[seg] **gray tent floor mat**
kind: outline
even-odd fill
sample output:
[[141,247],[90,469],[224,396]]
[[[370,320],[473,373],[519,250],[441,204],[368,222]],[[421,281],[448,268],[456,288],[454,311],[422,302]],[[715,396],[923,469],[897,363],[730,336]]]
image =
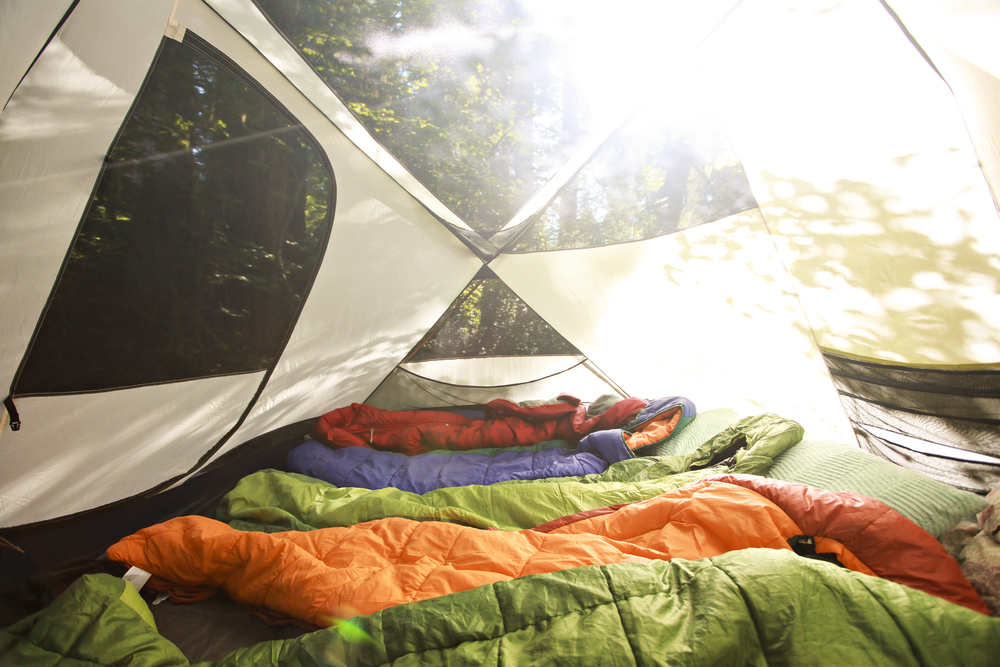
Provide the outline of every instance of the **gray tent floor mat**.
[[306,629],[293,625],[271,626],[260,618],[249,613],[246,607],[234,601],[223,592],[206,600],[196,603],[175,603],[168,599],[156,604],[149,605],[160,634],[178,647],[192,664],[201,661],[213,661],[225,654],[240,648],[250,647],[261,642],[291,638],[307,633]]

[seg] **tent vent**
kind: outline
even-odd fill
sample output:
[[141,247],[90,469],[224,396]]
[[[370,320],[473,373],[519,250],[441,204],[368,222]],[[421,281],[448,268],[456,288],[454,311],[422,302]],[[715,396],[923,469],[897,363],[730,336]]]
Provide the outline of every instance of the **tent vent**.
[[498,278],[489,276],[494,274],[485,266],[477,278],[471,282],[427,335],[404,361],[425,361],[435,359],[549,355],[572,355],[580,353],[575,347],[539,316]]

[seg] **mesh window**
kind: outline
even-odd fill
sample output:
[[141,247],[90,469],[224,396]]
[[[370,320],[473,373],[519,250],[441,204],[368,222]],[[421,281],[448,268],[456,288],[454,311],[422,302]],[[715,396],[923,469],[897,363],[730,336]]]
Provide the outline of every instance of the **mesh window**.
[[184,44],[166,39],[145,87],[114,148],[15,388],[18,394],[87,391],[257,370],[269,367],[281,349],[315,273],[330,228],[334,180],[321,152],[274,99],[250,89],[235,73],[237,67],[189,32]]
[[601,107],[614,103],[611,95],[595,101],[595,84],[579,68],[570,46],[560,41],[562,32],[551,32],[533,12],[554,10],[512,0],[487,3],[469,0],[370,0],[361,4],[339,0],[256,0],[257,4],[367,128],[431,193],[486,238],[502,226],[578,147],[600,119]]
[[665,84],[673,93],[648,104],[604,145],[540,216],[513,248],[513,253],[590,247],[649,238],[701,223],[714,221],[756,206],[746,175],[730,146],[721,124],[707,105],[700,104],[697,93],[685,89],[683,83]]
[[[859,361],[824,352],[824,357],[847,413],[863,446],[871,452],[927,475],[959,487],[984,492],[1000,478],[1000,370],[926,369]],[[881,431],[910,437],[934,446],[938,454],[925,453],[903,446],[905,439],[894,442],[877,434]],[[977,462],[975,455],[991,457],[999,463]]]
[[514,356],[579,354],[578,350],[532,310],[497,277],[474,279],[455,301],[439,322],[405,361],[426,361],[438,359],[492,356]]

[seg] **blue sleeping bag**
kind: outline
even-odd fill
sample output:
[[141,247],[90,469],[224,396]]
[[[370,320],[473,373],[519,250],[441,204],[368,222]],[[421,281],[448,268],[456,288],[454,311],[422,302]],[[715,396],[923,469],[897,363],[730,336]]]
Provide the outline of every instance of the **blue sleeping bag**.
[[518,451],[501,450],[492,455],[472,451],[450,452],[429,452],[413,456],[358,447],[350,447],[333,450],[313,439],[291,450],[288,455],[288,469],[343,487],[375,489],[390,487],[421,494],[440,488],[477,484],[486,485],[509,480],[525,480],[593,474],[605,471],[610,464],[634,456],[620,437],[594,437],[608,432],[599,432],[583,438],[575,450],[554,446],[536,451],[520,447]]
[[[604,472],[612,463],[635,457],[625,440],[625,432],[621,428],[590,433],[579,441],[575,449],[568,449],[556,441],[529,446],[485,450],[441,451],[410,455],[361,447],[330,448],[313,439],[291,450],[287,460],[288,470],[328,482],[339,487],[354,487],[374,490],[389,487],[420,494],[441,488],[471,485],[488,485],[503,481],[540,479],[554,477],[580,476]],[[626,428],[631,429],[651,421],[669,410],[681,408],[682,418],[670,436],[675,435],[695,417],[695,406],[689,399],[675,396],[652,401]],[[639,449],[651,451],[652,445]]]

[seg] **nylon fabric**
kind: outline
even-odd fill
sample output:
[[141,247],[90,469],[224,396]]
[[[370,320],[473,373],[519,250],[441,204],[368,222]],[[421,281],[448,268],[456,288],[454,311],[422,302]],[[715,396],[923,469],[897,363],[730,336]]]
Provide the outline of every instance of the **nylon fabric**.
[[[235,651],[201,667],[309,667],[342,664],[363,667],[394,665],[551,665],[573,667],[602,667],[615,664],[662,665],[665,660],[687,667],[725,665],[811,665],[872,664],[874,655],[880,664],[931,667],[994,667],[1000,647],[1000,621],[883,579],[870,577],[775,550],[738,550],[710,559],[585,567],[517,579],[420,602],[398,606],[292,639],[263,643]],[[0,651],[11,665],[53,664],[73,653],[74,634],[65,631],[85,615],[100,629],[96,665],[112,666],[116,643],[125,637],[142,647],[131,654],[133,667],[188,667],[171,643],[157,634],[133,629],[142,621],[115,619],[104,611],[120,603],[112,593],[122,581],[104,574],[81,578],[49,608],[26,622],[0,632]],[[24,637],[25,625],[49,628],[56,641],[33,643]]]
[[314,440],[301,444],[288,453],[287,470],[328,482],[337,486],[376,489],[391,487],[418,494],[427,493],[436,489],[477,484],[486,485],[512,480],[528,480],[551,477],[581,476],[605,471],[610,464],[633,457],[629,448],[618,442],[597,442],[592,434],[585,437],[574,450],[552,447],[531,451],[509,451],[491,448],[489,455],[477,450],[427,452],[411,456],[361,447],[330,448]]
[[[420,495],[389,488],[376,490],[336,487],[304,476],[267,469],[245,477],[221,500],[216,517],[242,529],[274,531],[301,530],[352,525],[391,516],[450,521],[477,527],[510,530],[529,528],[563,516],[590,509],[650,498],[720,472],[764,475],[776,457],[802,439],[802,426],[774,414],[745,418],[723,430],[693,452],[682,456],[635,458],[613,464],[604,473],[582,477],[504,482],[495,485],[444,488]],[[722,464],[698,470],[689,469],[711,460],[720,451],[743,439],[748,445],[731,466]]]
[[[595,564],[709,557],[733,550],[751,548],[791,549],[786,540],[803,532],[785,512],[758,493],[724,482],[703,481],[611,514],[575,523],[547,534],[534,531],[483,531],[453,524],[389,518],[348,527],[306,532],[267,533],[237,531],[218,521],[198,516],[181,517],[144,529],[107,549],[108,559],[154,573],[147,586],[172,592],[177,587],[185,597],[205,595],[218,587],[243,604],[266,606],[323,628],[356,614],[366,614],[399,604],[426,599],[518,577]],[[817,539],[819,551],[835,552],[843,564],[870,575],[873,571],[835,541]]]
[[485,419],[473,419],[449,412],[425,411],[388,411],[356,403],[325,414],[320,418],[312,432],[314,439],[335,447],[357,446],[416,455],[434,449],[455,449],[462,450],[532,444],[546,440],[561,439],[575,442],[588,433],[613,428],[626,422],[648,404],[647,400],[633,398],[621,400],[600,416],[588,418],[585,407],[577,397],[561,396],[561,402],[541,405],[522,406],[504,399],[497,399],[485,404]]

